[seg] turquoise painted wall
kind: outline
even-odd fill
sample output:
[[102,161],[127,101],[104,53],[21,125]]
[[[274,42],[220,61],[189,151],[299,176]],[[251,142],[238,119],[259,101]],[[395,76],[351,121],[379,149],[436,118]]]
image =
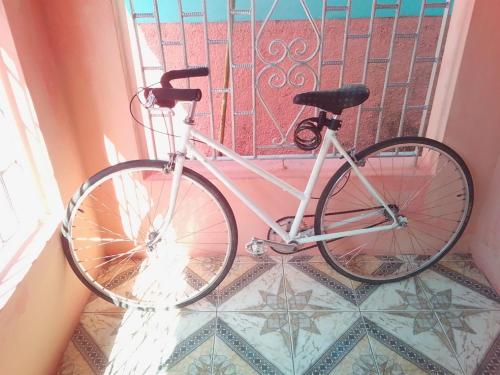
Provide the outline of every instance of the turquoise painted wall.
[[[272,13],[271,20],[302,20],[307,18],[299,0],[280,0]],[[178,22],[180,17],[177,0],[158,0],[160,18],[161,22]],[[228,0],[207,0],[207,15],[210,22],[226,21]],[[351,18],[366,18],[370,17],[373,0],[352,0]],[[400,16],[418,16],[420,11],[423,0],[402,0]],[[132,1],[135,12],[142,13],[153,12],[153,0],[124,0],[130,12],[130,1]],[[256,4],[256,20],[264,20],[271,9],[273,0],[255,0]],[[322,0],[305,0],[313,18],[320,19],[322,10]],[[202,10],[202,0],[182,0],[183,10],[187,12],[198,12]],[[376,10],[376,17],[391,17],[395,16],[395,10],[387,9]],[[251,0],[236,0],[236,9],[246,9],[250,7]],[[425,16],[442,16],[443,9],[426,9]],[[328,18],[345,18],[345,11],[327,12]],[[327,5],[346,5],[347,0],[328,0]],[[203,22],[201,17],[185,18],[185,22]],[[235,21],[244,21],[251,20],[249,16],[237,16]],[[395,4],[396,0],[377,0],[382,4]],[[444,0],[426,0],[430,3],[444,3]],[[139,22],[151,22],[154,20],[142,19]]]

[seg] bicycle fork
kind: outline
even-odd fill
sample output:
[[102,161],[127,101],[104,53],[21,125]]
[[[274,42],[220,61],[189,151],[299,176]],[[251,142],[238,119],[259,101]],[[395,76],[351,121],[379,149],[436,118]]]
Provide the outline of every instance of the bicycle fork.
[[171,161],[174,165],[171,187],[167,212],[159,229],[154,231],[151,236],[147,245],[150,250],[152,250],[155,244],[161,240],[161,234],[165,233],[173,218],[176,206],[177,199],[184,163],[186,158],[187,144],[189,140],[191,132],[191,127],[194,123],[194,115],[196,107],[196,103],[195,101],[191,103],[190,111],[184,122],[182,129],[182,133],[180,137],[180,142],[178,146],[178,151],[173,155],[174,159]]

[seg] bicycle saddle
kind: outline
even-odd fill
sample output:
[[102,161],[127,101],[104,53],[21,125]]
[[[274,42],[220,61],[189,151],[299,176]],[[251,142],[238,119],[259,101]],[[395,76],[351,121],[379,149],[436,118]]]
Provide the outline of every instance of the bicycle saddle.
[[294,103],[304,105],[316,107],[328,112],[338,115],[340,115],[344,109],[356,106],[366,101],[370,93],[368,87],[363,84],[354,84],[350,85],[347,85],[335,90],[306,92],[296,95],[293,100]]

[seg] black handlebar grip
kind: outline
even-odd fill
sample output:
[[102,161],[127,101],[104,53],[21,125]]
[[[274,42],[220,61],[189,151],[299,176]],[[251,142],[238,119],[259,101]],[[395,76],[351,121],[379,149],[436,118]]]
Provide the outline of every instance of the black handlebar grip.
[[156,99],[156,103],[161,107],[167,107],[172,108],[175,104],[176,101],[200,101],[202,97],[202,93],[200,89],[186,89],[164,88],[155,88],[150,90],[154,95]]
[[161,82],[162,87],[171,87],[169,82],[174,79],[197,77],[208,76],[210,70],[206,67],[202,67],[200,68],[187,69],[179,70],[174,70],[167,72],[162,75]]

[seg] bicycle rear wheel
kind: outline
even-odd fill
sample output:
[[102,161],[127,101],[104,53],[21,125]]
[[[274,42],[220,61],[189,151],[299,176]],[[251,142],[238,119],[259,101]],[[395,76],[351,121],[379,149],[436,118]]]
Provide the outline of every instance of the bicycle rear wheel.
[[[419,137],[401,137],[387,140],[371,146],[357,154],[355,159],[361,171],[397,216],[401,218],[401,226],[391,230],[374,232],[328,241],[318,241],[318,246],[325,260],[340,273],[361,282],[380,283],[400,280],[418,274],[442,258],[453,246],[461,236],[469,219],[473,202],[473,184],[469,170],[459,155],[446,145],[430,139]],[[330,180],[321,195],[315,214],[315,233],[320,234],[374,227],[391,224],[392,218],[366,189],[346,161]]]
[[85,182],[71,200],[63,227],[63,234],[67,241],[65,255],[75,273],[84,284],[99,296],[117,305],[147,310],[166,309],[185,306],[206,296],[221,282],[228,272],[235,257],[237,244],[237,230],[234,215],[227,201],[215,186],[199,174],[187,168],[183,169],[175,208],[171,222],[163,233],[159,232],[168,209],[172,176],[167,169],[167,162],[156,160],[135,160],[112,166],[98,173]]

